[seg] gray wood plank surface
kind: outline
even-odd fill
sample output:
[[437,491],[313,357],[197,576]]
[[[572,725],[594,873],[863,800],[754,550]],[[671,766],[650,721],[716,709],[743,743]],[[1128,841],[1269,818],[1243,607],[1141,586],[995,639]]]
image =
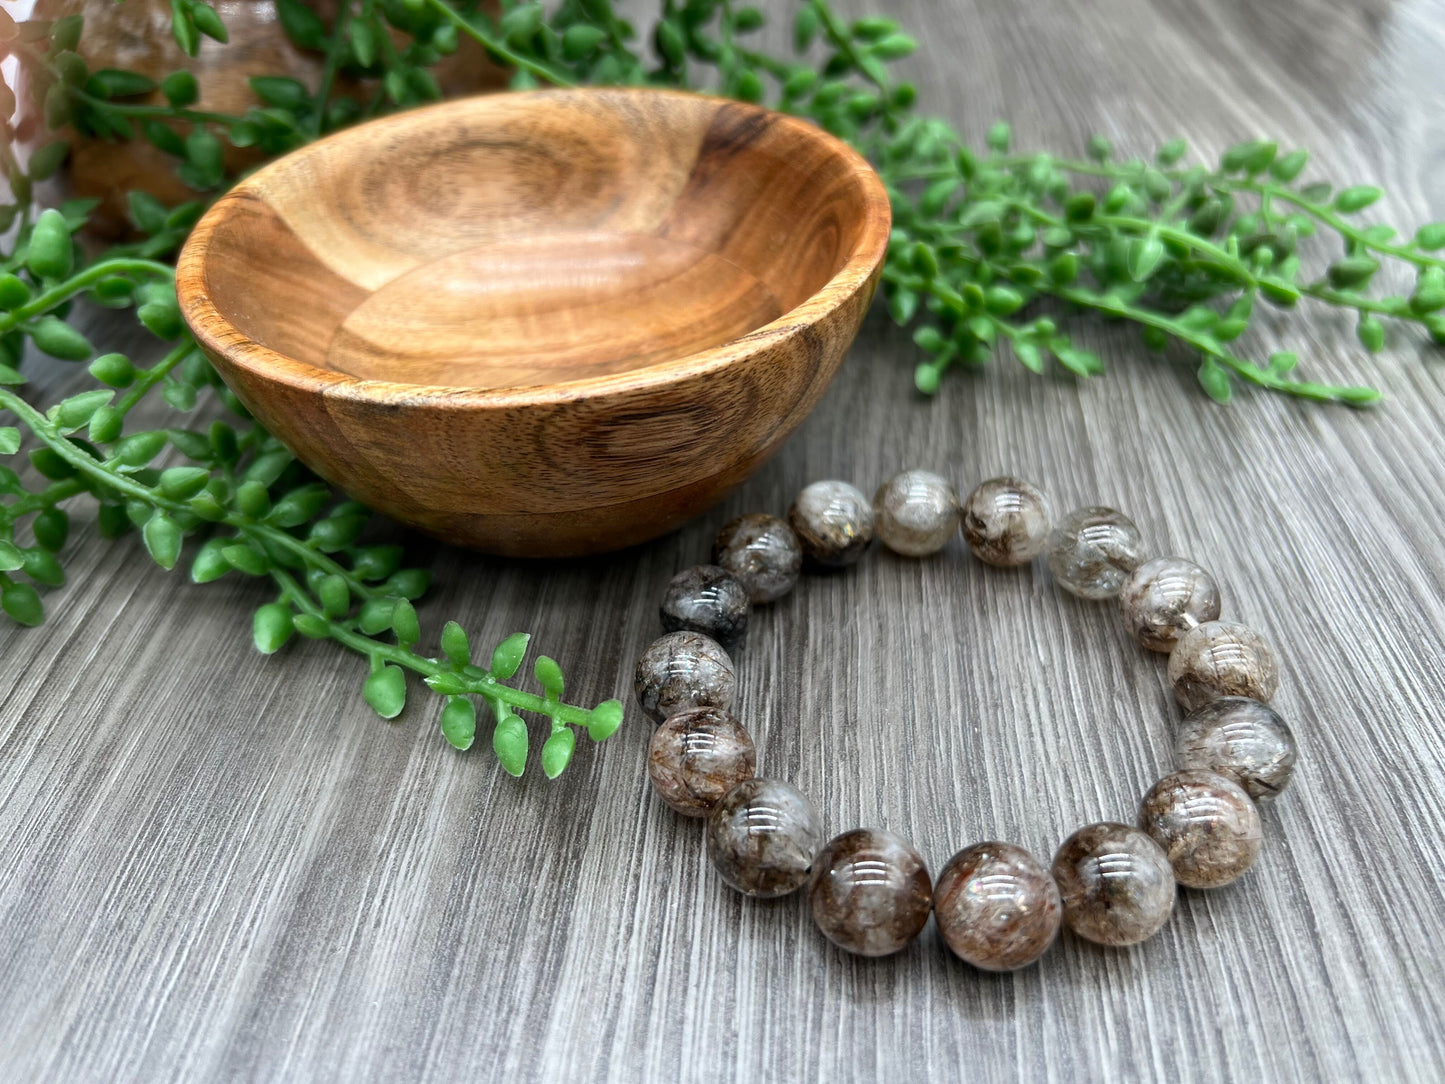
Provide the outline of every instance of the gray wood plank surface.
[[[423,696],[394,724],[380,723],[360,702],[358,662],[310,641],[265,660],[248,647],[255,585],[230,580],[202,589],[157,572],[134,541],[111,545],[80,524],[67,554],[72,578],[39,631],[0,630],[0,1079],[728,1080],[863,1079],[1440,1079],[1445,1073],[1445,439],[1445,370],[1440,353],[1402,339],[1373,362],[1354,344],[1350,322],[1319,314],[1280,325],[1314,374],[1376,382],[1389,398],[1369,413],[1252,396],[1222,410],[1194,390],[1192,377],[1104,327],[1089,333],[1113,372],[1090,383],[1035,378],[1010,363],[948,381],[933,402],[911,394],[912,346],[881,319],[871,320],[826,400],[779,456],[721,508],[677,535],[622,555],[566,565],[525,565],[444,550],[422,619],[433,635],[454,615],[485,640],[522,628],[564,662],[581,701],[628,694],[633,657],[657,631],[656,603],[670,574],[705,557],[712,531],[733,513],[781,509],[806,481],[841,476],[868,488],[903,466],[940,469],[964,488],[1003,470],[1038,481],[1061,508],[1103,501],[1133,514],[1155,551],[1195,555],[1226,587],[1226,613],[1259,626],[1279,646],[1285,679],[1276,705],[1296,725],[1304,754],[1293,790],[1267,813],[1262,861],[1242,883],[1213,893],[1186,892],[1162,934],[1132,952],[1105,951],[1068,936],[1032,971],[981,975],[948,956],[933,928],[901,956],[868,962],[844,956],[814,931],[802,897],[752,903],[727,890],[704,860],[698,830],[651,798],[643,766],[650,727],[635,714],[604,748],[585,743],[562,781],[510,780],[485,751],[460,756],[441,742]],[[882,825],[913,838],[935,870],[960,846],[987,837],[1015,839],[1044,856],[1083,822],[1133,818],[1138,797],[1169,765],[1174,709],[1158,659],[1131,645],[1109,609],[1061,597],[1041,568],[1013,574],[983,569],[955,542],[938,558],[916,563],[877,553],[852,574],[814,579],[757,618],[740,665],[740,711],[757,739],[762,769],[809,792],[831,830]],[[891,8],[925,43],[914,63],[923,102],[978,137],[997,115],[1012,119],[1021,145],[1076,151],[1094,129],[1139,153],[1178,133],[1213,154],[1235,139],[1265,134],[1314,149],[1316,174],[1386,185],[1381,215],[1402,227],[1445,215],[1445,9],[1439,0],[1026,3],[902,0],[841,9]]]

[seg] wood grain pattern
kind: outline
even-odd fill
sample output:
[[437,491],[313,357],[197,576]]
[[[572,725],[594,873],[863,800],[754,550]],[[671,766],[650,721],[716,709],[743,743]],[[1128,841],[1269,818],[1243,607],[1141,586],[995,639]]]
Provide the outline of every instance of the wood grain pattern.
[[[1388,399],[1372,412],[1325,409],[1251,395],[1222,410],[1192,388],[1193,378],[1103,327],[1086,336],[1114,370],[1099,382],[1036,378],[1009,364],[947,382],[934,402],[909,392],[913,350],[883,319],[871,319],[821,406],[775,459],[713,514],[673,536],[615,557],[567,564],[515,564],[442,549],[425,627],[461,616],[479,640],[526,628],[569,667],[570,693],[584,700],[627,694],[633,657],[657,630],[656,602],[673,571],[702,559],[720,522],[749,509],[780,511],[805,482],[834,475],[868,486],[905,465],[942,470],[962,485],[1007,470],[1041,483],[1061,507],[1104,501],[1131,513],[1153,551],[1192,553],[1222,579],[1226,614],[1257,624],[1280,649],[1280,708],[1298,732],[1303,757],[1291,790],[1268,811],[1259,868],[1215,894],[1188,893],[1159,938],[1118,953],[1065,937],[1035,970],[984,976],[948,957],[933,926],[899,958],[848,959],[813,930],[802,896],[767,904],[738,899],[705,864],[697,828],[650,796],[644,772],[650,727],[636,715],[600,750],[585,744],[560,782],[510,781],[488,756],[447,749],[420,697],[396,725],[378,722],[359,701],[363,666],[309,641],[264,660],[249,649],[249,608],[266,599],[251,581],[194,588],[154,570],[136,542],[110,546],[80,523],[67,553],[73,576],[40,631],[0,630],[9,684],[0,695],[0,1075],[18,1081],[259,1079],[480,1080],[1438,1080],[1445,1071],[1445,499],[1445,370],[1437,354],[1401,338],[1376,362],[1354,346],[1350,320],[1291,319],[1246,346],[1296,345],[1313,373],[1379,382]],[[829,832],[876,824],[911,838],[935,873],[960,845],[995,834],[1045,855],[1083,822],[1128,814],[1169,761],[1174,720],[1160,658],[1140,650],[1099,606],[1059,596],[1039,568],[1015,574],[981,567],[957,543],[923,564],[874,554],[854,574],[817,578],[757,618],[740,665],[740,705],[764,770],[795,782],[817,802]],[[919,95],[978,137],[998,114],[1014,119],[1022,145],[1076,150],[1094,128],[1136,153],[1180,132],[1212,155],[1237,137],[1267,134],[1317,149],[1316,175],[1387,185],[1382,215],[1400,226],[1445,216],[1445,9],[1437,0],[1071,4],[900,0],[891,7],[924,38]]]
[[238,396],[315,470],[372,506],[447,541],[514,556],[568,556],[606,551],[658,537],[711,506],[769,456],[807,414],[836,371],[874,293],[888,239],[890,215],[883,184],[854,151],[811,125],[755,107],[689,94],[618,89],[477,97],[375,122],[310,146],[264,169],[220,200],[194,231],[178,265],[178,295],[199,341]]

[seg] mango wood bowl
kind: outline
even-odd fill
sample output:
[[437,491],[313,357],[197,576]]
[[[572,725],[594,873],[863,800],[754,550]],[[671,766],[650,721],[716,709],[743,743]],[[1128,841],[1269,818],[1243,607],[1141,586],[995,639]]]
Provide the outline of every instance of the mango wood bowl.
[[504,555],[571,556],[618,548],[663,534],[705,510],[762,463],[807,415],[838,368],[872,297],[888,242],[891,216],[884,187],[865,161],[843,143],[803,121],[724,99],[653,90],[593,89],[493,95],[456,101],[368,123],[305,147],[257,172],[220,199],[196,227],[179,260],[177,282],[184,314],[199,343],[243,403],[317,473],[382,513],[445,540]]

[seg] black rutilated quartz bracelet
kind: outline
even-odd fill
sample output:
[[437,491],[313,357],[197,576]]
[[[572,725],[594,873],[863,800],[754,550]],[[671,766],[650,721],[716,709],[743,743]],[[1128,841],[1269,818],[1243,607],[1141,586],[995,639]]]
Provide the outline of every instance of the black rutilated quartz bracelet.
[[[1182,557],[1145,558],[1140,532],[1128,518],[1107,507],[1081,507],[1051,526],[1047,499],[1036,487],[1010,477],[985,481],[962,503],[946,478],[916,469],[893,477],[870,500],[847,482],[827,481],[806,486],[783,519],[761,514],[742,516],[721,528],[710,564],[686,569],[671,581],[660,611],[666,634],[648,646],[636,665],[636,693],[643,709],[658,726],[650,744],[648,769],[653,788],[668,806],[686,816],[705,817],[708,855],[725,882],[747,895],[775,898],[808,885],[813,919],[828,938],[847,951],[877,957],[902,950],[935,914],[941,935],[955,954],[981,969],[1012,970],[1036,961],[1055,939],[1062,922],[1087,940],[1109,945],[1132,945],[1154,935],[1173,910],[1177,884],[1200,889],[1225,885],[1247,872],[1259,853],[1262,827],[1256,803],[1271,799],[1287,786],[1296,756],[1293,734],[1267,703],[1279,683],[1274,653],[1257,633],[1221,619],[1221,594],[1208,572]],[[866,553],[874,537],[899,554],[918,557],[939,551],[960,528],[973,554],[990,566],[1021,567],[1045,552],[1056,583],[1082,599],[1117,599],[1126,629],[1146,649],[1169,653],[1168,680],[1187,715],[1176,735],[1177,770],[1159,780],[1143,799],[1136,826],[1109,821],[1086,825],[1062,843],[1050,868],[1017,845],[993,841],[974,844],[953,855],[934,882],[923,859],[907,841],[882,829],[854,829],[826,842],[817,810],[801,792],[786,782],[757,776],[754,742],[732,712],[737,682],[731,655],[743,645],[750,605],[775,601],[794,587],[805,562],[824,569],[850,565]]]

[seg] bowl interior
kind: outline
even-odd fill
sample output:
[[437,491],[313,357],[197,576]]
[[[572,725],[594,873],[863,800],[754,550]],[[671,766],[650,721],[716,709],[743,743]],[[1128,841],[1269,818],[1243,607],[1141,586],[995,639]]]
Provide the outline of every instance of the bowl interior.
[[204,255],[206,289],[219,313],[250,340],[305,364],[364,379],[485,389],[559,383],[648,367],[721,345],[771,323],[816,293],[847,263],[860,241],[867,192],[857,159],[805,122],[723,100],[669,92],[595,91],[500,95],[459,101],[352,129],[282,159],[232,190]]

